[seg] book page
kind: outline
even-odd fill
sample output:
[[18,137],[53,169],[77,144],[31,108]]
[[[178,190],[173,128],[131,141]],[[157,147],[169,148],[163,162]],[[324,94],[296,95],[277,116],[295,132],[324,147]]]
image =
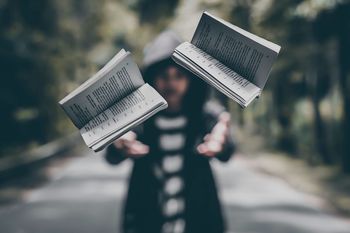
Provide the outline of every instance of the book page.
[[94,82],[101,78],[114,66],[121,60],[126,56],[129,54],[123,49],[121,49],[112,59],[108,61],[108,63],[104,65],[101,69],[77,88],[75,89],[66,96],[60,101],[60,103],[64,103],[68,100],[72,98],[78,94],[82,91],[87,88]]
[[247,102],[260,93],[261,89],[249,81],[245,79],[240,75],[229,68],[222,63],[203,51],[192,44],[188,42],[185,42],[176,48],[176,53],[182,56],[182,58],[177,58],[183,62],[187,62],[186,66],[199,67],[195,70],[202,70],[206,74],[202,74],[208,79],[209,78],[215,86],[218,89],[226,94],[228,94],[231,99],[232,97],[241,99],[242,102]]
[[64,110],[71,119],[76,127],[81,128],[97,115],[101,113],[116,102],[129,94],[144,84],[141,74],[138,67],[132,59],[131,54],[127,52],[126,56],[113,65],[109,64],[105,73],[95,81],[88,84],[89,86],[84,89],[73,97],[60,102]]
[[204,70],[199,66],[190,60],[184,59],[184,57],[177,53],[176,52],[173,56],[174,61],[185,68],[188,69],[195,74],[204,81],[218,90],[227,96],[227,97],[232,99],[236,101],[241,107],[245,107],[249,105],[249,104],[253,99],[254,98],[259,95],[258,91],[254,97],[254,93],[251,93],[251,98],[248,99],[244,98],[237,93],[231,90],[230,90],[221,84],[220,82],[213,78],[207,78],[211,76]]
[[273,63],[279,52],[280,46],[266,40],[243,30],[223,20],[204,12],[201,18],[191,42],[193,44],[218,60],[242,76],[262,89],[266,82]]
[[145,112],[145,115],[142,115],[139,119],[138,117],[135,121],[131,122],[121,129],[114,132],[105,138],[90,147],[95,151],[95,152],[103,149],[106,147],[121,136],[127,132],[131,130],[136,126],[142,123],[151,117],[155,114],[163,109],[164,109],[168,106],[162,103],[152,109],[149,109],[149,111]]
[[103,140],[108,137],[115,132],[120,130],[132,122],[140,118],[148,112],[152,110],[161,106],[166,107],[167,105],[166,101],[161,97],[159,93],[154,90],[150,85],[145,84],[107,109],[86,124],[80,131],[83,138],[85,142],[89,147]]

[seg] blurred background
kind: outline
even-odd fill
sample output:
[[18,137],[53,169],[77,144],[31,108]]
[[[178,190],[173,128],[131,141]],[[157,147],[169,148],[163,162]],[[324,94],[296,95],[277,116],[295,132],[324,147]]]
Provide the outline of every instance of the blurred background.
[[337,232],[350,233],[350,0],[240,0],[98,0],[0,0],[0,75],[2,82],[0,86],[0,139],[0,232],[117,232],[130,164],[126,163],[118,167],[113,168],[104,163],[102,155],[96,155],[86,149],[73,126],[57,104],[60,99],[77,87],[100,68],[122,48],[132,52],[136,61],[140,64],[144,46],[163,30],[170,27],[186,40],[190,40],[203,10],[207,10],[242,28],[283,46],[262,96],[243,111],[234,101],[226,101],[231,113],[234,134],[240,151],[231,163],[223,165],[213,162],[220,186],[220,191],[230,232]]

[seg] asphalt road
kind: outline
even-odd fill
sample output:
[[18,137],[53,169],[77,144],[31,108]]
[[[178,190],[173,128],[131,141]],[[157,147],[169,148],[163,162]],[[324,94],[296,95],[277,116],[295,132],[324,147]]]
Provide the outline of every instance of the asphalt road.
[[[49,182],[27,193],[23,199],[9,205],[0,205],[0,233],[76,233],[80,232],[89,233],[105,233],[118,232],[121,208],[126,188],[126,183],[131,164],[126,162],[116,167],[112,167],[105,163],[101,154],[94,154],[87,152],[84,156],[76,157],[71,159],[63,165],[51,169]],[[270,176],[254,170],[249,161],[242,156],[238,156],[228,164],[213,163],[220,186],[220,192],[229,226],[229,232],[244,233],[350,233],[350,222],[329,212],[324,206],[321,199],[299,192],[277,177]]]

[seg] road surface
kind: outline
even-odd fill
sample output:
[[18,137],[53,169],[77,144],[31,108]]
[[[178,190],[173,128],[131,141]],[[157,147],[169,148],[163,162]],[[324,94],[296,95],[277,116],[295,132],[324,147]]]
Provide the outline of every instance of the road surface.
[[[106,164],[101,154],[93,154],[87,151],[84,156],[70,158],[65,164],[51,170],[49,182],[27,193],[21,201],[7,205],[0,206],[0,233],[7,233],[105,233],[118,232],[120,213],[126,189],[126,184],[131,165],[128,161],[115,168]],[[251,162],[242,156],[238,156],[228,164],[213,163],[220,186],[220,192],[229,226],[229,232],[240,233],[350,233],[350,222],[328,212],[320,199],[300,192],[290,186],[281,179],[258,172],[251,166]]]

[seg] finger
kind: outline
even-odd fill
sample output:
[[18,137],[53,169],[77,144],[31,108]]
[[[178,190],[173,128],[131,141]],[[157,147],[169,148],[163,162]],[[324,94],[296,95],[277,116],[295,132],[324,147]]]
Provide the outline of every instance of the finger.
[[216,142],[223,143],[225,141],[225,137],[224,133],[212,133],[209,141],[208,139],[207,142],[215,141]]
[[209,157],[212,157],[216,155],[218,153],[207,146],[209,145],[206,143],[202,143],[204,144],[200,144],[197,148],[197,152],[202,155]]
[[207,157],[213,157],[215,154],[211,151],[210,151],[204,144],[200,150],[200,153],[198,154],[200,154]]
[[206,134],[203,139],[203,141],[207,141],[210,140],[211,136],[211,134]]
[[142,157],[148,154],[147,151],[149,150],[133,150],[135,149],[132,150],[127,153],[129,157],[136,158]]
[[113,145],[118,149],[123,149],[125,147],[124,144],[124,140],[119,138],[118,140],[117,138],[117,140],[113,142]]
[[214,131],[209,134],[211,135],[207,137],[207,140],[205,140],[206,142],[211,141],[216,141],[222,143],[224,143],[225,142],[227,133],[226,130],[212,130]]
[[206,150],[206,148],[205,143],[201,143],[203,144],[198,145],[196,149],[197,149],[197,152],[201,154],[205,152]]
[[140,146],[144,146],[148,147],[148,146],[144,144],[140,141],[136,140],[131,140],[133,141],[125,141],[124,143],[125,147],[129,149],[129,148],[136,147],[140,145]]
[[219,121],[225,124],[228,124],[230,120],[230,114],[228,112],[224,112],[220,114],[219,117]]
[[213,129],[212,132],[213,133],[225,134],[228,130],[228,125],[223,123],[220,123],[220,122],[216,124]]
[[144,153],[148,153],[149,151],[149,146],[146,145],[139,141],[136,141],[134,145],[134,148],[140,152]]
[[114,144],[116,148],[121,149],[123,149],[127,147],[129,142],[131,142],[136,139],[137,134],[132,131],[130,131],[126,133],[120,137],[116,140],[115,140],[113,144]]
[[203,140],[205,142],[216,141],[222,143],[224,143],[225,139],[226,136],[224,132],[216,132],[218,131],[205,135],[205,136]]
[[215,141],[211,141],[207,143],[206,144],[206,145],[208,149],[208,151],[212,152],[212,153],[216,154],[220,152],[221,152],[222,148],[222,143]]
[[230,117],[230,115],[226,112],[224,112],[220,114],[218,122],[215,125],[211,131],[211,134],[225,134],[228,130],[229,123]]
[[128,148],[127,152],[130,156],[135,157],[140,157],[149,153],[149,146],[145,145],[142,143],[138,141],[134,143],[133,144],[133,145]]
[[136,140],[137,134],[132,131],[130,131],[124,134],[124,135],[119,138],[126,141],[131,141]]

